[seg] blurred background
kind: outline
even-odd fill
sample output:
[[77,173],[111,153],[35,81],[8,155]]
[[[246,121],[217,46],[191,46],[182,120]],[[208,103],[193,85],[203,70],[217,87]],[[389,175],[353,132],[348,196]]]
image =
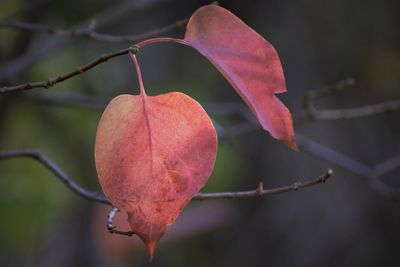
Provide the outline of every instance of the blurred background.
[[[294,152],[256,127],[249,127],[242,115],[229,112],[223,115],[223,103],[242,104],[241,99],[210,63],[190,48],[175,44],[155,44],[142,49],[138,55],[148,94],[156,94],[181,90],[209,108],[210,114],[220,128],[222,137],[214,173],[202,192],[234,191],[255,189],[260,180],[267,189],[315,178],[331,167],[335,175],[325,184],[275,196],[242,200],[191,201],[160,243],[151,266],[400,266],[400,192],[400,159],[400,112],[385,113],[353,119],[327,120],[304,120],[303,97],[308,91],[320,89],[351,76],[357,82],[353,88],[316,100],[315,105],[322,109],[344,109],[400,99],[400,7],[398,1],[347,1],[273,0],[269,1],[220,1],[220,5],[230,10],[274,45],[280,56],[286,77],[288,92],[279,96],[297,118],[295,125],[300,151]],[[109,206],[88,201],[74,194],[39,163],[27,158],[0,160],[0,266],[150,266],[145,249],[137,237],[109,235],[105,228]],[[124,93],[138,93],[138,85],[133,65],[128,56],[120,56],[83,74],[56,85],[49,90],[40,89],[0,95],[0,150],[38,148],[85,188],[99,191],[93,157],[96,127],[104,104],[114,96]],[[187,18],[207,1],[139,0],[85,0],[73,3],[65,0],[0,0],[0,20],[39,23],[62,29],[83,29],[95,24],[98,32],[118,35],[131,35],[145,33]],[[128,47],[130,43],[110,43],[81,38],[72,38],[0,27],[0,86],[48,79],[87,63],[100,55]],[[391,166],[382,176],[374,177],[375,166],[387,162]],[[177,27],[161,36],[183,36],[184,27]],[[114,223],[123,229],[127,229],[124,214],[120,213]]]

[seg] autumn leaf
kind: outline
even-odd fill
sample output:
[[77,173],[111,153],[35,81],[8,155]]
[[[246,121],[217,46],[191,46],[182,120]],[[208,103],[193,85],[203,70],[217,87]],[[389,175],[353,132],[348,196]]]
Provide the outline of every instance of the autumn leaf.
[[296,150],[291,114],[285,105],[277,98],[275,94],[286,92],[285,80],[279,57],[271,44],[237,17],[227,10],[216,5],[208,5],[198,9],[191,17],[188,23],[184,40],[186,44],[190,45],[207,58],[224,76],[236,90],[258,119],[263,127],[275,138],[283,141]]
[[[175,92],[154,96],[149,96],[145,93],[138,64],[136,64],[138,71],[141,91],[139,95],[120,95],[113,99],[106,108],[100,120],[97,132],[95,148],[95,158],[96,168],[103,191],[114,206],[128,213],[128,221],[132,230],[144,241],[152,258],[158,240],[163,236],[167,226],[172,224],[183,208],[190,200],[204,185],[211,174],[216,157],[217,147],[217,138],[215,129],[209,117],[199,103],[183,93]],[[135,56],[131,55],[133,60],[137,63]]]

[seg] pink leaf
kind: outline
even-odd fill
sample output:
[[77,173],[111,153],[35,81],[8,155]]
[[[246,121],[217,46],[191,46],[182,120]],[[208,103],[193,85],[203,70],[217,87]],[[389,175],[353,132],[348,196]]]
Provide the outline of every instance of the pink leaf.
[[184,41],[210,60],[213,65],[220,71],[231,84],[250,108],[265,129],[275,138],[283,141],[296,150],[291,114],[285,105],[277,98],[274,94],[286,92],[285,80],[279,58],[273,46],[257,33],[229,11],[216,5],[208,5],[198,9],[192,16],[188,23]]
[[167,226],[171,225],[184,207],[203,186],[211,174],[216,157],[217,149],[217,138],[215,129],[209,117],[200,104],[185,94],[176,92],[153,96],[146,96],[139,71],[139,78],[141,90],[140,95],[120,95],[113,99],[106,108],[100,120],[96,136],[95,153],[95,162],[100,183],[105,194],[114,206],[128,213],[128,220],[132,229],[145,243],[152,258],[158,240],[163,236]]

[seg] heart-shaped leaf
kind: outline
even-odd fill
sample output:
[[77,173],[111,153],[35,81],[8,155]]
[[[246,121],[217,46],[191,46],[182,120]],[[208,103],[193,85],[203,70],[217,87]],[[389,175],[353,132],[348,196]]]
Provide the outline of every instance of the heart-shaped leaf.
[[128,213],[128,220],[132,229],[145,243],[152,258],[157,243],[164,233],[167,226],[173,223],[180,212],[190,200],[203,186],[211,174],[216,157],[217,147],[217,138],[215,129],[210,119],[200,104],[185,94],[176,92],[153,96],[146,95],[140,76],[141,91],[140,95],[120,95],[113,99],[106,108],[101,118],[97,132],[95,148],[95,162],[98,175],[103,191],[114,206]]
[[279,58],[273,46],[257,33],[229,11],[216,5],[208,5],[198,9],[191,17],[188,23],[184,41],[210,60],[213,65],[220,71],[236,90],[258,119],[265,130],[269,131],[274,138],[282,140],[293,148],[296,149],[291,114],[284,104],[274,94],[286,92],[285,80]]

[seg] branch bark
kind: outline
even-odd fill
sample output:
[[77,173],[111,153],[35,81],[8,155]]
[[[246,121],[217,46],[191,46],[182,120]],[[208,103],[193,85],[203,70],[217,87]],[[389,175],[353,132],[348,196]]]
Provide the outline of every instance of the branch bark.
[[116,35],[104,34],[98,32],[94,30],[94,26],[90,26],[86,28],[82,29],[59,29],[43,24],[38,24],[25,22],[11,21],[6,21],[0,22],[0,27],[5,28],[9,28],[18,30],[22,30],[38,32],[42,32],[50,34],[64,37],[77,38],[85,38],[97,41],[104,42],[120,43],[135,42],[162,34],[184,26],[188,23],[188,19],[177,20],[175,23],[144,33],[135,35],[128,35],[120,36]]
[[234,192],[210,193],[199,193],[194,196],[191,200],[201,200],[224,199],[237,199],[257,197],[265,196],[283,193],[292,191],[296,191],[300,189],[315,185],[324,183],[331,177],[333,173],[333,169],[328,169],[326,172],[317,178],[303,182],[296,182],[291,185],[280,187],[272,189],[264,189],[261,181],[258,187],[254,190]]
[[359,107],[343,109],[335,109],[331,110],[327,109],[323,110],[319,110],[314,106],[313,101],[319,98],[331,95],[337,92],[342,91],[354,86],[355,82],[353,78],[350,78],[340,81],[334,85],[319,90],[309,91],[304,97],[303,102],[303,106],[309,120],[329,120],[348,119],[352,119],[374,115],[387,112],[400,111],[400,100],[389,101],[371,105],[367,105]]
[[[90,191],[84,188],[77,183],[52,161],[37,149],[27,149],[26,150],[22,150],[0,151],[0,160],[15,158],[26,157],[31,158],[37,161],[52,172],[60,181],[64,183],[67,188],[87,200],[111,205],[107,198],[101,193],[97,191]],[[266,196],[294,191],[319,184],[325,183],[332,175],[333,171],[329,168],[326,172],[317,178],[302,182],[297,182],[291,185],[270,189],[264,189],[261,182],[255,190],[234,192],[203,193],[197,193],[191,200],[205,200],[228,199],[238,199],[254,197]]]
[[39,82],[27,83],[19,85],[13,86],[6,86],[0,88],[0,94],[5,93],[21,91],[28,90],[35,88],[43,88],[47,89],[58,83],[62,82],[68,79],[81,74],[89,70],[102,63],[107,61],[112,58],[127,54],[131,51],[133,53],[138,53],[138,47],[130,47],[125,49],[124,49],[103,55],[83,66],[81,66],[67,73],[61,75],[55,78],[49,78],[48,80]]
[[90,201],[93,201],[105,204],[110,204],[106,197],[100,192],[96,191],[90,191],[84,188],[77,183],[58,166],[46,156],[37,149],[24,149],[21,150],[0,151],[0,160],[4,160],[8,159],[25,157],[33,159],[37,161],[41,164],[56,176],[59,180],[65,184],[65,186],[78,195]]

